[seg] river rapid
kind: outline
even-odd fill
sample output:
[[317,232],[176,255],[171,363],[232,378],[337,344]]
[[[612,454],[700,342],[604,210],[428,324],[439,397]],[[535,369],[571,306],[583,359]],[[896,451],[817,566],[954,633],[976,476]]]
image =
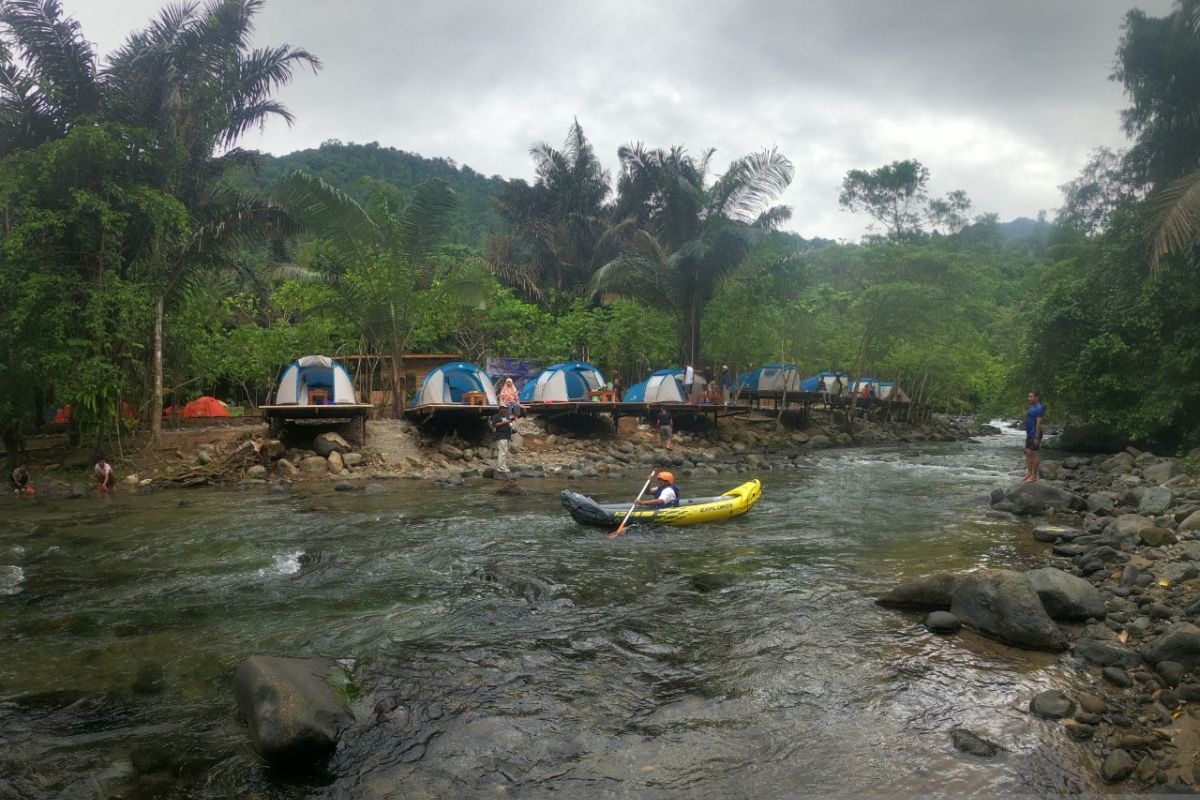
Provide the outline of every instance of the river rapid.
[[[298,485],[291,495],[209,490],[69,501],[0,501],[0,797],[361,798],[488,797],[786,798],[819,793],[899,796],[1061,794],[1099,790],[1073,744],[1025,710],[1035,691],[1070,685],[1071,673],[1048,656],[1012,650],[967,633],[946,639],[925,632],[919,616],[877,608],[872,599],[900,581],[935,571],[1039,564],[1042,552],[1024,523],[988,516],[987,492],[1021,475],[1021,437],[1010,432],[978,441],[822,451],[811,469],[763,472],[764,500],[746,516],[718,526],[634,532],[616,541],[572,523],[558,503],[565,480],[527,480],[525,497],[498,497],[490,480],[451,489],[391,480],[382,494],[335,493],[327,483]],[[276,774],[259,762],[235,713],[231,675],[241,659],[253,653],[341,658],[360,685],[356,721],[324,773],[300,780]],[[1007,752],[984,760],[955,751],[948,732],[958,725],[999,743]],[[687,495],[717,494],[746,478],[729,475],[679,480]],[[609,479],[584,488],[608,500],[630,497],[639,486]]]

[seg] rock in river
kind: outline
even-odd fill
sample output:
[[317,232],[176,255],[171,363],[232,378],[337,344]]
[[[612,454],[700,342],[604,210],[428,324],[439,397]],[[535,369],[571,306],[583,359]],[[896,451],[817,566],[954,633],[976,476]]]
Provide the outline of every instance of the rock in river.
[[963,728],[955,728],[950,731],[951,738],[955,748],[963,752],[982,757],[990,757],[995,755],[1003,749],[997,744],[981,737]]
[[349,682],[339,665],[328,659],[286,658],[256,655],[247,658],[239,665],[234,678],[234,688],[239,707],[247,722],[252,746],[267,761],[277,766],[310,769],[333,753],[339,734],[352,720],[342,696],[334,689],[334,684],[345,685]]
[[1026,578],[1037,594],[1048,615],[1055,620],[1084,620],[1090,618],[1103,619],[1106,614],[1103,597],[1098,589],[1086,580],[1053,567],[1046,567],[1026,572]]
[[1160,636],[1142,648],[1142,655],[1146,661],[1155,664],[1165,661],[1177,662],[1190,670],[1200,666],[1200,628],[1188,622],[1180,622],[1172,625]]
[[1004,489],[1001,497],[998,501],[993,498],[993,505],[1017,515],[1029,516],[1040,515],[1050,508],[1068,509],[1074,507],[1083,508],[1085,504],[1081,499],[1077,500],[1071,492],[1046,482],[1023,483]]
[[941,634],[950,634],[957,633],[961,627],[961,623],[959,619],[951,613],[944,611],[932,611],[926,617],[924,623],[926,628],[931,632]]
[[957,576],[949,573],[938,573],[901,584],[877,599],[877,604],[886,607],[946,610],[950,608],[952,595],[957,584]]
[[1071,715],[1075,707],[1075,702],[1058,690],[1047,690],[1036,695],[1030,702],[1030,711],[1036,715],[1057,720]]
[[965,624],[989,636],[1019,647],[1054,652],[1066,649],[1067,639],[1046,612],[1036,592],[1023,574],[1009,570],[987,569],[960,577],[952,596],[951,611]]

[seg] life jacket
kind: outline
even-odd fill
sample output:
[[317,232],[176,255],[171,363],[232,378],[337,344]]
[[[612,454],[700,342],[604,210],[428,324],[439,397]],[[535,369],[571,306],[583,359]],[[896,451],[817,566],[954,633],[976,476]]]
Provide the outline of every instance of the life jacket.
[[677,485],[672,483],[665,486],[656,488],[655,493],[655,498],[659,497],[662,491],[667,488],[671,488],[675,494],[675,499],[671,502],[663,506],[666,507],[675,507],[679,506],[680,496],[680,491]]

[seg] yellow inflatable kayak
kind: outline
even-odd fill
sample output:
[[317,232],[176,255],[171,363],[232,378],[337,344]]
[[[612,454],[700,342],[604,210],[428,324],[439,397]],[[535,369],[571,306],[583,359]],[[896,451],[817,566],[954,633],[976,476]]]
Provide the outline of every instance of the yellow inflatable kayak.
[[[678,526],[721,521],[743,514],[755,505],[761,497],[761,482],[755,479],[741,485],[719,496],[681,500],[678,506],[661,508],[646,506],[637,506],[630,516],[630,523]],[[565,489],[561,495],[563,505],[574,519],[579,523],[612,529],[617,527],[630,509],[630,503],[599,503],[584,495]]]

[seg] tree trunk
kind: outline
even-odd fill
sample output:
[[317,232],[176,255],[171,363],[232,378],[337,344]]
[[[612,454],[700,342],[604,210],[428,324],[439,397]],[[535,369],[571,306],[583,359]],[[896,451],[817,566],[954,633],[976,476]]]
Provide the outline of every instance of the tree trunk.
[[163,405],[163,322],[165,297],[160,293],[155,300],[154,345],[154,387],[153,400],[150,411],[150,430],[152,443],[156,445],[161,442],[161,421]]
[[403,352],[394,349],[391,355],[392,393],[392,412],[395,419],[403,418],[405,391],[403,372]]

